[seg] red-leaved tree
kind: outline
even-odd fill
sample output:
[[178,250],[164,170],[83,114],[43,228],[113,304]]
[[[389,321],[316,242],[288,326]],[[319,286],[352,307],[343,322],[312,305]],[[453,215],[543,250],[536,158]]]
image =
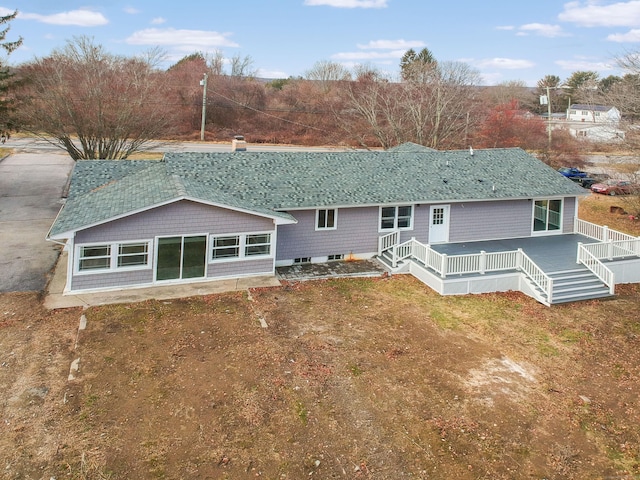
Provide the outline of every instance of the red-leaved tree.
[[529,112],[520,109],[517,99],[510,102],[498,105],[490,109],[475,136],[475,143],[478,147],[487,148],[519,147],[529,150],[543,149],[547,140],[546,124],[543,119]]

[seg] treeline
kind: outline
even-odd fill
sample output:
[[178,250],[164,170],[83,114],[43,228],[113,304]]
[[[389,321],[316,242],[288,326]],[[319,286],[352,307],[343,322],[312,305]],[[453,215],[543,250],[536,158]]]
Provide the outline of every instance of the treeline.
[[532,89],[519,82],[508,82],[492,87],[481,86],[479,72],[463,62],[438,61],[429,50],[405,52],[396,78],[365,64],[350,69],[333,62],[319,62],[302,77],[272,80],[258,79],[250,57],[223,58],[219,52],[190,54],[167,69],[161,69],[162,53],[156,49],[136,58],[113,55],[87,37],[77,37],[49,55],[15,67],[9,97],[14,109],[13,125],[42,136],[68,151],[73,158],[125,158],[146,147],[150,139],[200,139],[203,107],[206,113],[204,138],[209,141],[229,141],[234,135],[243,134],[249,142],[312,145],[332,145],[363,148],[388,147],[408,141],[439,149],[517,146],[546,153],[548,158],[575,153],[579,145],[566,132],[554,131],[553,144],[548,144],[547,123],[537,114],[546,112],[548,107],[540,105],[540,95],[547,96],[553,112],[565,112],[570,103],[615,104],[630,121],[640,113],[640,69],[632,53],[618,60],[628,75],[599,79],[595,72],[575,72],[566,81],[549,74]]

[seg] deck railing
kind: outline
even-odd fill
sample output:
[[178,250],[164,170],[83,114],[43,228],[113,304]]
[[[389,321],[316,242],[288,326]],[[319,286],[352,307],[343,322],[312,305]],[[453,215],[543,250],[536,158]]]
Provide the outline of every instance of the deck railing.
[[537,285],[546,296],[549,303],[552,301],[553,289],[553,279],[544,273],[542,269],[536,265],[530,257],[526,255],[522,249],[518,249],[518,260],[519,264],[518,269],[523,273],[536,285]]
[[580,234],[603,242],[614,241],[614,242],[627,240],[630,241],[638,240],[638,237],[637,237],[614,230],[610,229],[606,226],[602,226],[576,218],[574,222],[574,233]]
[[480,274],[491,272],[514,270],[520,270],[532,279],[544,292],[548,293],[550,280],[521,249],[512,251],[498,252],[489,252],[482,251],[476,254],[448,255],[437,252],[428,245],[423,244],[413,238],[399,245],[394,246],[389,249],[394,263],[409,258],[420,263],[435,272],[444,279],[449,275]]
[[583,264],[591,271],[608,287],[611,294],[614,295],[615,282],[614,273],[601,262],[587,247],[591,247],[593,245],[588,245],[578,244],[578,262]]
[[399,231],[395,231],[391,232],[378,238],[378,255],[381,255],[383,252],[388,250],[398,244],[399,240]]

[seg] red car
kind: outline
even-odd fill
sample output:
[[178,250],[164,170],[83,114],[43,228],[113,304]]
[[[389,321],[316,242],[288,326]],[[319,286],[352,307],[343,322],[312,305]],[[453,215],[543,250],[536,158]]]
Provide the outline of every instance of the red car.
[[619,180],[608,180],[607,182],[594,184],[590,187],[593,192],[612,196],[617,195],[622,195],[638,193],[640,192],[640,186],[627,181]]

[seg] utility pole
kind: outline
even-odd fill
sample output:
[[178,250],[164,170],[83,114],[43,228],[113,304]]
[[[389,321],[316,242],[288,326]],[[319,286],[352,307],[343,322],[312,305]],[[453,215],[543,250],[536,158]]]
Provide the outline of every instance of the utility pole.
[[[548,140],[549,150],[551,147],[552,140],[552,136],[551,129],[552,131],[551,120],[551,105],[550,88],[548,84],[546,87],[547,98],[548,114]],[[205,79],[206,81],[206,76]]]
[[205,72],[203,80],[200,81],[200,85],[203,86],[203,92],[202,109],[201,132],[201,136],[200,134],[201,141],[204,141],[205,124],[206,114],[206,106],[207,84],[207,79],[208,75]]

